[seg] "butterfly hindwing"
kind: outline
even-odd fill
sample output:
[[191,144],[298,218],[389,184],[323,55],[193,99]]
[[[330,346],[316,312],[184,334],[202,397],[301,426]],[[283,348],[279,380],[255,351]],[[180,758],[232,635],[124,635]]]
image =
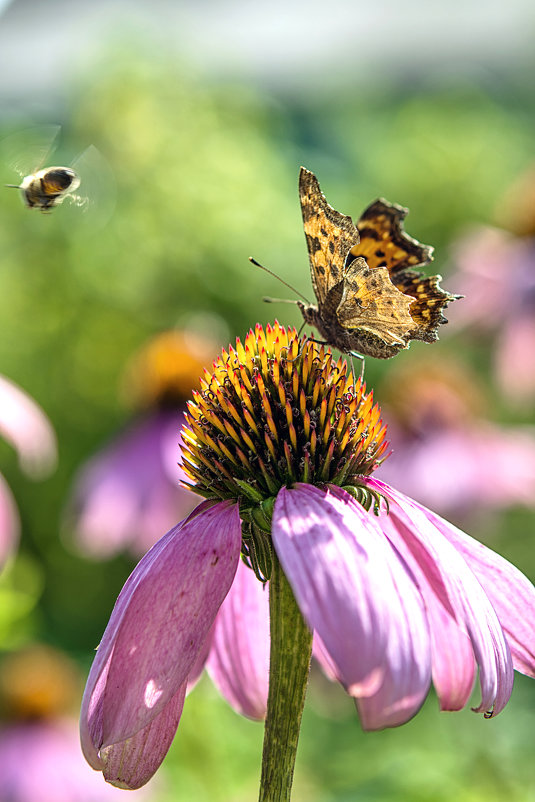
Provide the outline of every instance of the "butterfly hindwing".
[[452,295],[442,289],[439,285],[441,275],[426,277],[420,273],[411,271],[406,271],[395,278],[395,286],[406,295],[414,299],[411,305],[411,315],[416,325],[412,338],[434,343],[438,338],[437,328],[439,324],[448,322],[442,313],[448,303],[460,297],[456,295]]
[[386,268],[370,268],[364,258],[358,258],[349,264],[344,277],[344,286],[341,300],[337,310],[337,317],[341,326],[350,329],[358,328],[368,332],[383,340],[388,345],[397,345],[404,349],[415,325],[409,310],[413,300],[397,289],[392,283]]
[[357,224],[360,235],[360,243],[352,249],[352,255],[363,256],[371,267],[385,267],[388,271],[392,282],[399,291],[414,299],[409,310],[415,324],[411,338],[432,342],[438,339],[437,329],[439,324],[446,322],[442,312],[448,303],[457,297],[439,288],[440,276],[426,277],[418,268],[432,261],[434,249],[417,241],[405,232],[403,222],[409,210],[399,205],[380,199],[366,208]]
[[371,268],[386,267],[393,281],[397,274],[407,269],[425,265],[433,259],[433,248],[418,242],[404,231],[403,222],[409,210],[399,205],[380,199],[367,207],[361,216],[357,224],[360,236],[360,243],[352,251],[352,255],[364,257]]

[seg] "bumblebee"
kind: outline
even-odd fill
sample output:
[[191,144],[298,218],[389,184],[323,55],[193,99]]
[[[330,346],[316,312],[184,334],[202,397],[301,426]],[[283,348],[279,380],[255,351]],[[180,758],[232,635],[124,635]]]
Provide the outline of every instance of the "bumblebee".
[[74,170],[66,167],[55,166],[39,170],[35,173],[25,176],[20,185],[10,184],[5,186],[20,189],[24,203],[29,208],[37,208],[44,212],[49,211],[69,197],[78,205],[82,205],[85,199],[72,194],[80,185],[80,178]]
[[[17,184],[6,184],[7,187],[19,189],[25,206],[46,213],[68,200],[71,205],[82,208],[83,212],[98,205],[97,215],[104,220],[108,218],[113,208],[114,199],[110,189],[114,187],[113,177],[106,162],[95,147],[91,145],[68,166],[44,166],[56,148],[60,127],[55,124],[27,129],[12,135],[0,143],[0,154],[11,169],[19,174],[21,181]],[[78,193],[80,186],[84,194]]]

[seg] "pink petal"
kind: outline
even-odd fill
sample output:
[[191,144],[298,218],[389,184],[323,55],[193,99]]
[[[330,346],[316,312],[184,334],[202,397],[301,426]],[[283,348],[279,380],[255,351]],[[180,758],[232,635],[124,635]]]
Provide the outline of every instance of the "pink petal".
[[424,513],[464,558],[479,581],[496,612],[506,636],[511,651],[514,669],[535,678],[535,588],[525,575],[501,556],[431,511],[419,505]]
[[268,688],[270,637],[268,585],[264,586],[241,560],[233,584],[219,611],[216,621],[211,651],[207,663],[207,669],[212,680],[222,694],[237,712],[252,719],[264,719],[266,712]]
[[186,687],[185,682],[159,714],[146,726],[130,738],[102,749],[103,773],[106,780],[119,788],[136,789],[146,784],[159,767],[168,751],[177,729],[183,709]]
[[394,530],[388,529],[387,534],[397,530],[400,549],[402,539],[444,606],[466,631],[470,638],[476,659],[480,668],[481,702],[475,712],[489,711],[500,712],[508,701],[512,690],[513,672],[510,650],[496,613],[478,581],[459,552],[446,539],[417,503],[380,481],[368,478],[366,484],[383,494],[390,501],[389,515],[395,525]]
[[184,521],[174,529],[169,531],[144,557],[136,567],[125,583],[116,602],[106,629],[97,650],[87,681],[81,705],[80,732],[82,749],[89,764],[96,770],[102,770],[102,762],[98,752],[103,741],[103,696],[105,692],[109,668],[114,650],[116,636],[131,598],[138,586],[150,572],[153,563],[157,561],[179,529],[185,525]]
[[98,752],[102,747],[130,738],[149,724],[163,709],[186,680],[205,641],[216,614],[232,583],[238,562],[241,540],[241,528],[237,505],[222,501],[187,520],[169,532],[145,555],[127,581],[117,601],[90,673],[82,705],[81,729],[82,743],[88,762],[100,768]]
[[200,650],[188,676],[186,694],[187,695],[195,688],[201,677],[205,667],[212,644],[214,626],[212,626],[204,643]]
[[410,576],[382,533],[375,519],[342,490],[334,488],[329,492],[307,485],[297,485],[292,490],[282,488],[276,501],[273,519],[273,537],[274,545],[306,621],[319,637],[335,672],[350,695],[362,698],[374,697],[369,704],[362,703],[363,726],[370,729],[394,725],[410,718],[420,706],[429,688],[431,667],[429,636],[425,614],[420,596]]
[[322,670],[329,680],[334,681],[341,681],[337,673],[337,668],[333,663],[321,639],[315,631],[314,633],[312,655],[318,662]]
[[38,478],[47,474],[55,467],[57,456],[57,448],[55,435],[49,420],[39,405],[22,390],[13,383],[4,377],[0,375],[0,434],[17,450],[20,460],[21,468],[29,475]]
[[20,531],[20,521],[16,505],[10,489],[0,473],[0,569],[4,566],[6,562],[15,549],[18,542]]
[[432,659],[432,677],[442,710],[461,710],[467,703],[472,691],[475,675],[475,663],[472,646],[464,628],[460,627],[449,606],[444,604],[444,599],[447,595],[445,589],[441,586],[441,593],[436,591],[441,581],[436,577],[431,577],[421,569],[420,565],[406,545],[397,527],[400,526],[391,515],[386,515],[381,520],[382,529],[396,546],[414,574],[421,594],[425,603],[426,613],[430,628]]

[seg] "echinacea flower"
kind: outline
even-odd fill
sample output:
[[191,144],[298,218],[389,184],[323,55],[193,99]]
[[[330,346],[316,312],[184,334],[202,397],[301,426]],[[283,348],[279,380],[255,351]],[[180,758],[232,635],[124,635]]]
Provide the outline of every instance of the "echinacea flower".
[[[21,470],[33,479],[43,478],[55,467],[57,456],[56,438],[52,426],[40,406],[20,388],[4,376],[0,376],[0,435],[17,451]],[[11,492],[3,476],[0,473],[0,569],[4,564],[15,548],[19,537],[20,523],[17,508]]]
[[[4,802],[103,802],[121,797],[120,791],[97,780],[80,753],[76,720],[70,711],[79,693],[79,678],[75,667],[64,654],[50,647],[35,644],[3,656],[0,663],[0,799]],[[147,794],[139,792],[141,798],[147,799]]]
[[189,405],[184,433],[184,467],[192,488],[207,499],[185,520],[167,533],[142,559],[121,591],[100,645],[87,682],[81,713],[81,745],[90,764],[114,784],[135,789],[147,781],[162,762],[180,721],[188,682],[197,677],[204,659],[225,696],[239,711],[256,718],[265,712],[268,675],[266,655],[268,587],[271,622],[271,647],[261,799],[288,799],[313,637],[315,656],[355,701],[363,727],[368,730],[401,725],[418,712],[433,682],[442,710],[458,710],[468,703],[479,668],[480,699],[474,709],[490,717],[504,709],[512,690],[514,668],[532,676],[535,671],[535,588],[516,568],[424,507],[370,476],[388,450],[380,411],[360,380],[355,383],[342,360],[335,362],[329,350],[275,323],[264,331],[260,326],[217,359]]
[[[382,391],[389,422],[389,436],[393,451],[379,471],[380,478],[436,510],[458,518],[488,513],[518,504],[533,508],[535,504],[535,430],[528,426],[506,426],[487,420],[484,414],[484,395],[473,373],[469,374],[460,363],[445,359],[438,363],[422,360],[394,368],[388,376]],[[496,476],[500,477],[497,491]]]
[[107,559],[125,548],[137,556],[144,554],[176,521],[193,510],[197,498],[179,484],[187,477],[176,463],[185,402],[199,374],[213,356],[214,348],[208,340],[188,332],[170,330],[154,337],[134,357],[128,366],[124,383],[124,393],[130,403],[143,409],[142,414],[79,470],[65,518],[65,529],[74,532],[77,545],[84,554],[96,559]]

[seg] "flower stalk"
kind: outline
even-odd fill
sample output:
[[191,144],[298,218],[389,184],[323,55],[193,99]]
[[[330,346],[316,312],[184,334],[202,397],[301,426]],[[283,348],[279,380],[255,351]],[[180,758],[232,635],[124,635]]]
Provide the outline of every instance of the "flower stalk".
[[312,634],[308,628],[298,607],[291,588],[275,553],[273,552],[270,585],[270,620],[271,636],[270,659],[270,677],[267,713],[265,725],[259,802],[286,802],[290,800],[300,727],[308,680],[312,648]]

